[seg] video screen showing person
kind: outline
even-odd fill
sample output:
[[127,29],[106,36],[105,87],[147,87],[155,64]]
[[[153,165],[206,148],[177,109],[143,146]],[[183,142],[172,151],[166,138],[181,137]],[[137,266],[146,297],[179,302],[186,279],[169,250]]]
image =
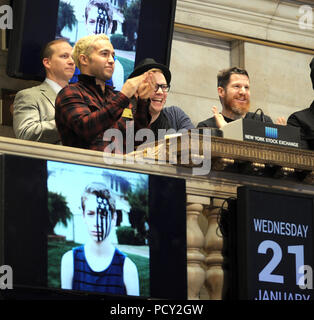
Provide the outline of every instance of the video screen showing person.
[[[105,33],[109,37],[112,44],[115,49],[116,58],[115,63],[115,69],[112,78],[108,83],[114,86],[116,90],[120,91],[125,81],[133,70],[134,66],[136,51],[136,42],[138,34],[138,28],[141,5],[141,0],[60,0],[59,4],[56,34],[56,38],[67,38],[73,46],[76,41],[84,36],[91,34]],[[78,68],[71,82],[76,82],[78,72]]]
[[148,242],[149,226],[148,222],[149,208],[148,189],[149,176],[144,174],[113,170],[51,161],[47,161],[48,212],[49,216],[48,239],[48,287],[99,293],[150,297],[150,254]]

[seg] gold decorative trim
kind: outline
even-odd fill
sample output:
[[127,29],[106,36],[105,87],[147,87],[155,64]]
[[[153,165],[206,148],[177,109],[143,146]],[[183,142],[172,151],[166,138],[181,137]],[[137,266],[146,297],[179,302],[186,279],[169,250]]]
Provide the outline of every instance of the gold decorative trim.
[[[163,174],[171,176],[186,177],[191,176],[191,168],[197,167],[201,165],[200,161],[212,162],[211,171],[228,171],[229,167],[238,166],[238,173],[251,173],[270,177],[266,172],[269,167],[274,172],[270,176],[274,178],[291,176],[297,174],[307,183],[314,183],[314,152],[288,147],[277,146],[254,142],[233,140],[219,137],[204,136],[196,134],[187,133],[179,137],[158,141],[148,145],[140,151],[125,156],[105,154],[98,151],[27,141],[11,138],[0,137],[0,153],[9,154],[60,161],[96,166],[107,167],[137,172]],[[171,148],[171,143],[177,144],[176,148]],[[204,176],[200,177],[202,181]]]
[[290,147],[278,146],[262,143],[247,141],[234,140],[213,136],[214,137],[205,136],[193,133],[184,134],[180,136],[158,141],[147,145],[146,149],[133,153],[135,158],[139,155],[144,156],[144,160],[154,162],[158,159],[174,165],[183,165],[187,167],[195,167],[196,159],[203,161],[210,158],[212,161],[212,170],[222,170],[236,163],[249,163],[254,171],[264,170],[266,166],[271,166],[283,168],[282,171],[289,174],[299,171],[314,171],[314,152]]
[[211,150],[211,156],[215,158],[217,157],[224,158],[228,157],[240,161],[248,161],[254,163],[261,163],[302,170],[307,170],[311,171],[314,170],[314,152],[312,151],[298,149],[287,147],[276,146],[253,142],[240,141],[216,137],[212,137]]

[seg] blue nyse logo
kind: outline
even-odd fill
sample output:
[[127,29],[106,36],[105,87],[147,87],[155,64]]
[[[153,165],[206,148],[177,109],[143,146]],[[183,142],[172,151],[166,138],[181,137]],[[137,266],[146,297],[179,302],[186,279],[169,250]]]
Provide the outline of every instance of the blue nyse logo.
[[276,128],[269,127],[265,127],[265,136],[269,138],[272,138],[277,139],[278,137],[278,129]]

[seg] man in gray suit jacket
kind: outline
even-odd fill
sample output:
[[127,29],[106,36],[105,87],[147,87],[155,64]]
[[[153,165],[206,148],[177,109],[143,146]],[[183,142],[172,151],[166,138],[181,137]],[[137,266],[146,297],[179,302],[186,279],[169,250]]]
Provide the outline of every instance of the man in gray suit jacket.
[[20,139],[36,141],[55,144],[60,143],[60,137],[55,122],[55,100],[58,93],[62,88],[66,86],[73,75],[75,70],[75,65],[72,56],[72,46],[64,39],[60,39],[49,42],[42,51],[42,62],[44,66],[46,74],[46,78],[44,82],[38,86],[19,91],[16,95],[13,107],[13,128],[16,137]]

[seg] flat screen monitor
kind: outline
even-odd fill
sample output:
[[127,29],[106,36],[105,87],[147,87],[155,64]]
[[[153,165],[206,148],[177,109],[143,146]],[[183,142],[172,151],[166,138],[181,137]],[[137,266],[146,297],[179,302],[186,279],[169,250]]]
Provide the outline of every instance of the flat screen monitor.
[[86,297],[104,298],[109,297],[130,298],[187,299],[186,228],[185,180],[176,178],[62,162],[9,155],[1,155],[1,209],[0,214],[1,240],[0,265],[9,265],[13,271],[13,290],[3,290],[1,294],[20,298],[39,295],[48,298],[53,295],[62,299],[67,295],[75,298]]
[[238,187],[237,211],[233,216],[231,241],[233,242],[233,248],[230,252],[232,265],[231,270],[234,288],[234,297],[241,299],[256,300],[312,300],[314,297],[312,288],[313,284],[312,272],[313,264],[313,234],[314,196],[312,195],[273,189],[248,186]]
[[57,38],[66,38],[73,45],[83,36],[95,33],[107,33],[115,49],[116,55],[115,71],[111,80],[116,89],[120,90],[124,82],[133,70],[135,64],[145,58],[153,58],[158,62],[169,66],[176,0],[166,0],[161,6],[159,0],[51,0],[47,1],[37,0],[12,0],[14,28],[9,31],[9,50],[7,66],[7,74],[12,77],[42,81],[45,77],[40,56],[41,48],[48,42]]

